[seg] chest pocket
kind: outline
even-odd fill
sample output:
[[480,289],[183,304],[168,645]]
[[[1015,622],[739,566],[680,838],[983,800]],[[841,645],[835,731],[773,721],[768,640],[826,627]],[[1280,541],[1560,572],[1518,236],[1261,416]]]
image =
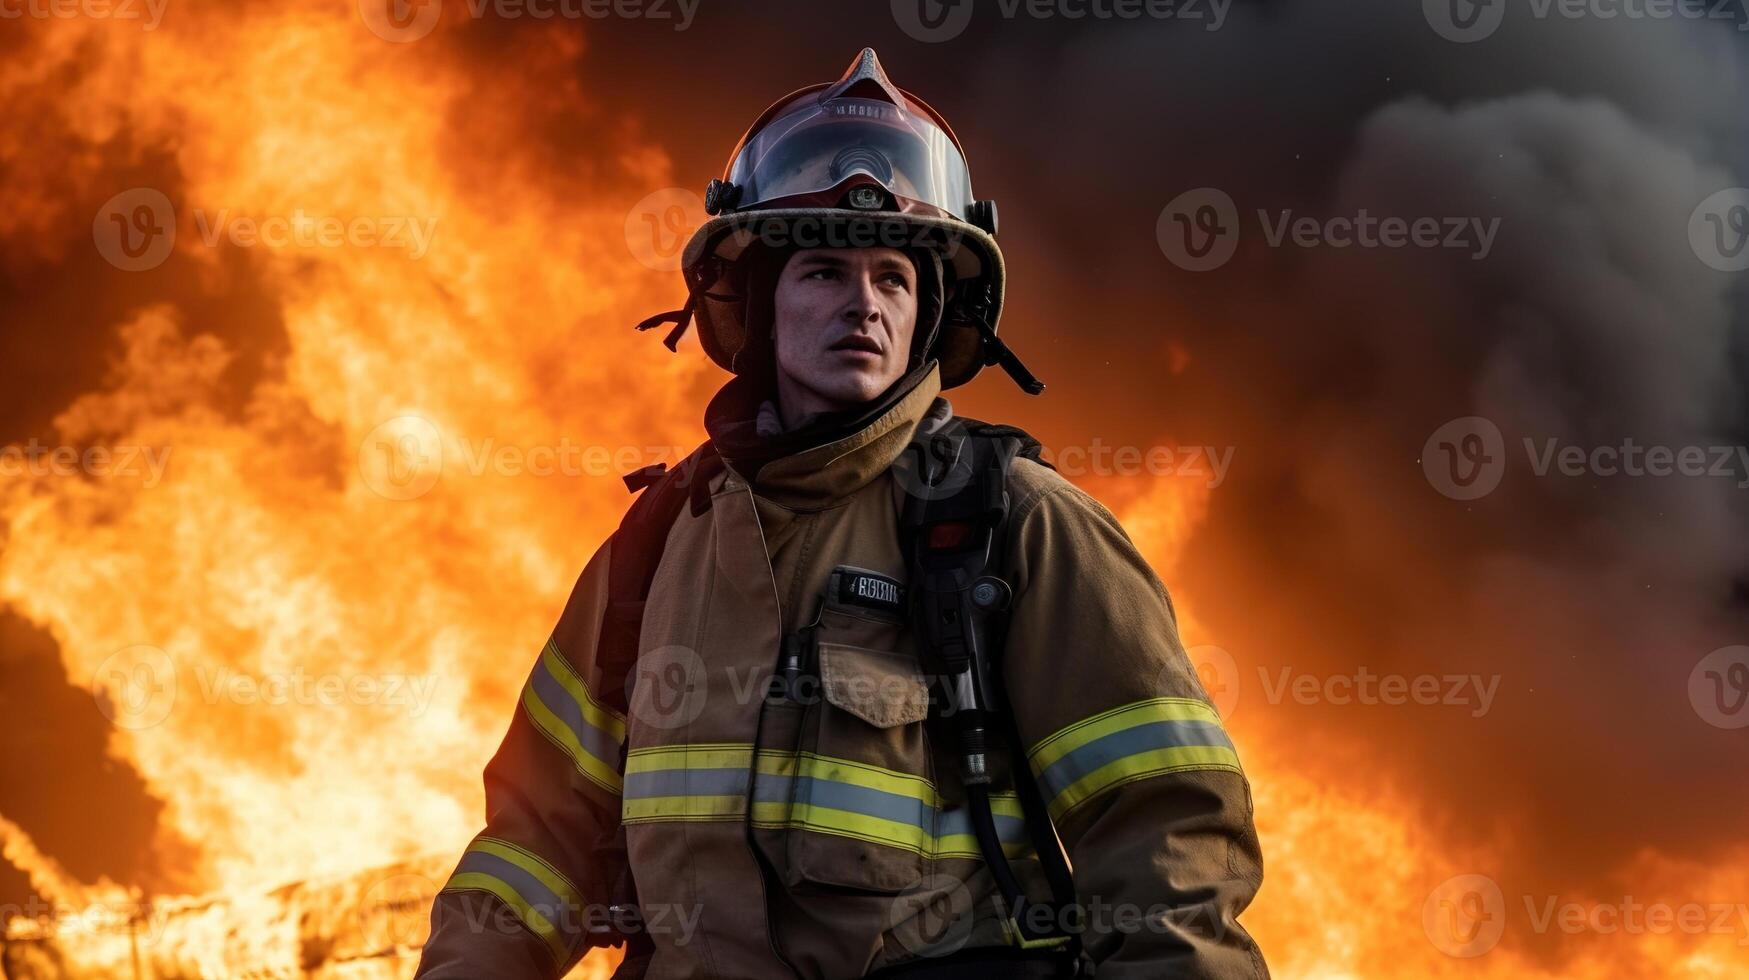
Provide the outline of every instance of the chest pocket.
[[890,608],[847,601],[836,590],[838,573],[824,595],[812,637],[818,690],[807,702],[798,753],[787,764],[793,781],[787,822],[788,885],[801,894],[812,885],[893,895],[919,882],[934,857],[939,808],[931,746],[929,686],[900,604]]

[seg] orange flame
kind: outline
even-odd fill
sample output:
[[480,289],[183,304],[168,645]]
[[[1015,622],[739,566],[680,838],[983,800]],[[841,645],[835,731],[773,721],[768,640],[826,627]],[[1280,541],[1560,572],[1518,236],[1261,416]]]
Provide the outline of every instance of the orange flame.
[[[470,75],[436,39],[394,46],[369,33],[348,4],[186,5],[157,30],[90,18],[28,24],[34,37],[0,64],[0,90],[11,103],[55,85],[72,133],[89,148],[127,132],[136,144],[173,147],[175,170],[158,188],[172,212],[133,196],[126,213],[178,232],[162,268],[220,285],[244,269],[271,297],[286,349],[240,407],[226,393],[241,346],[171,305],[150,306],[116,325],[121,352],[103,389],[81,396],[55,422],[62,443],[137,449],[134,475],[73,478],[39,472],[0,480],[0,599],[54,634],[70,676],[117,722],[112,746],[166,803],[165,834],[199,843],[206,865],[188,871],[199,887],[235,895],[435,854],[456,855],[481,820],[480,770],[499,738],[528,665],[577,571],[625,505],[615,475],[698,439],[696,394],[711,380],[700,357],[670,358],[624,328],[672,293],[621,244],[635,192],[559,193],[566,178],[520,152],[513,121],[531,100],[545,113],[589,98],[555,81],[582,51],[573,33],[533,32],[518,55],[541,85]],[[1476,960],[1449,956],[1423,920],[1441,882],[1489,858],[1454,854],[1421,831],[1411,799],[1316,781],[1278,765],[1269,748],[1283,737],[1239,711],[1233,726],[1252,773],[1269,874],[1249,921],[1280,977],[1410,976],[1591,977],[1617,976],[1621,950],[1582,949],[1560,964],[1528,961],[1510,943]],[[56,254],[58,229],[87,222],[58,188],[116,196],[97,153],[31,154],[26,131],[0,132],[22,190],[0,214],[0,239]],[[1142,488],[1118,514],[1166,579],[1209,507],[1208,490],[1177,481]],[[1630,949],[1661,972],[1724,977],[1743,931],[1700,938],[1647,932]],[[55,900],[92,902],[114,885],[80,886],[0,819],[3,854]],[[1671,866],[1650,855],[1643,870],[1662,895],[1745,895],[1742,874]],[[615,132],[611,164],[640,171],[645,189],[670,184],[666,157]],[[366,220],[372,234],[321,245],[319,231],[331,220]],[[393,223],[427,230],[423,249],[383,247]],[[245,245],[237,232],[280,222],[284,235]],[[1180,604],[1181,625],[1195,643],[1195,614]],[[1511,929],[1529,927],[1509,902]]]

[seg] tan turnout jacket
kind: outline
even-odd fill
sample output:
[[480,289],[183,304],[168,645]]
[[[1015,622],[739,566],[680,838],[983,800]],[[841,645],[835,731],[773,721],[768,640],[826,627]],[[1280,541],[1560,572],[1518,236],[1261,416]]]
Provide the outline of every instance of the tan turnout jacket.
[[[605,597],[610,541],[589,560],[559,629],[537,657],[509,733],[486,773],[488,820],[439,898],[419,976],[433,980],[557,976],[585,952],[581,929],[603,918],[608,889],[589,848],[622,819],[653,953],[648,978],[853,978],[915,956],[1012,941],[963,807],[950,720],[930,714],[923,665],[905,618],[888,609],[824,596],[832,570],[843,565],[906,581],[897,528],[903,486],[890,467],[926,417],[949,411],[933,361],[894,385],[871,422],[844,438],[769,460],[738,461],[732,447],[748,442],[753,407],[720,394],[707,421],[729,467],[710,478],[709,508],[697,516],[683,508],[668,540],[645,613],[629,718],[602,708],[593,651]],[[1038,779],[1070,859],[1087,922],[1085,942],[1103,980],[1267,976],[1259,950],[1237,921],[1262,879],[1249,787],[1233,748],[1184,654],[1166,590],[1108,510],[1049,468],[1021,458],[1011,469],[1007,571],[1015,596],[1005,655],[1010,703],[1026,748],[1026,777]],[[765,698],[784,634],[817,619],[818,681],[792,702]],[[1032,897],[1050,898],[1009,791],[995,794],[999,830]],[[998,788],[1011,787],[1008,753],[997,753]],[[618,771],[620,744],[630,740],[625,772]]]

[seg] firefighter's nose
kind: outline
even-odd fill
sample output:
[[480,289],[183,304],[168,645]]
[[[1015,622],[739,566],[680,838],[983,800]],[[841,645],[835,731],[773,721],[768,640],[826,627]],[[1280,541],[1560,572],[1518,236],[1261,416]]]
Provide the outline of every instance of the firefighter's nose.
[[850,323],[859,324],[866,321],[877,321],[880,317],[879,297],[873,277],[864,275],[852,279],[852,291],[842,312],[845,319]]

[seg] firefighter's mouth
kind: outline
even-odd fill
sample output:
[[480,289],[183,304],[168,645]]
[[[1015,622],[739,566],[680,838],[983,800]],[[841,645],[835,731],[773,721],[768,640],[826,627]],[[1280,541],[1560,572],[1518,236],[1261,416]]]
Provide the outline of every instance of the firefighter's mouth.
[[831,346],[830,350],[835,351],[841,350],[864,351],[878,356],[883,353],[882,347],[873,337],[862,335],[852,335],[841,340]]

